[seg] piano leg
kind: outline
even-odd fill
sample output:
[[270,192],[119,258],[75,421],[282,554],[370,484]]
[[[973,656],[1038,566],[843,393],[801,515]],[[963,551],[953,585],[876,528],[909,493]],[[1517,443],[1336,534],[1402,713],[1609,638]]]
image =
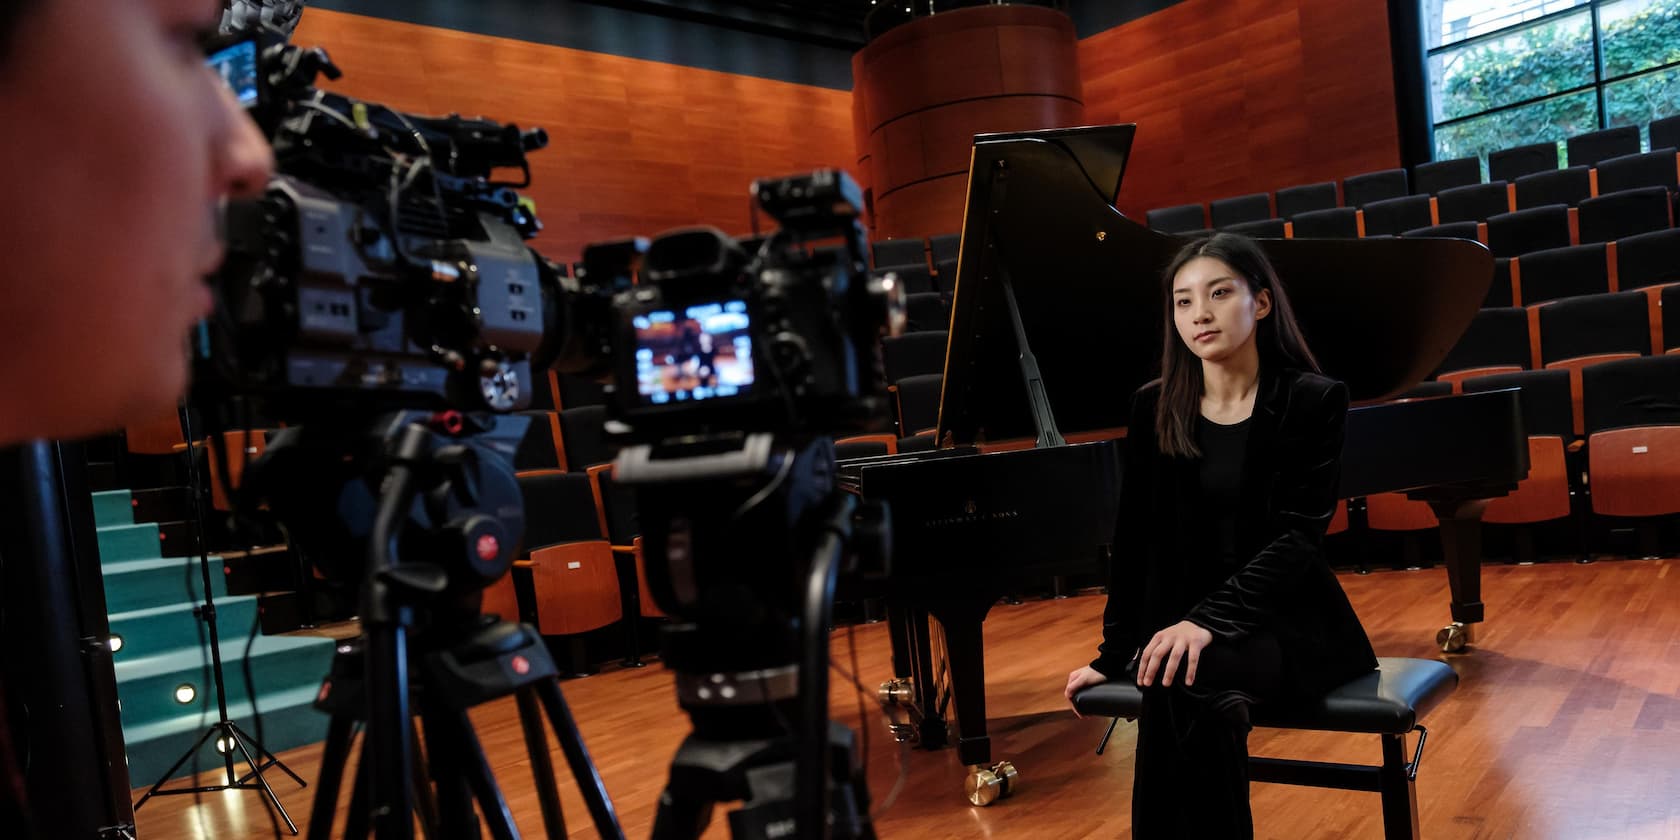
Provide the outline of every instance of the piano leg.
[[[887,609],[894,675],[894,679],[880,686],[880,700],[886,704],[907,706],[911,719],[908,730],[916,744],[924,749],[941,749],[948,745],[947,727],[938,705],[938,675],[935,668],[928,610],[901,602],[889,602]],[[904,740],[901,726],[894,724],[894,737]]]
[[1017,769],[1008,761],[993,763],[987,726],[984,665],[983,622],[992,602],[988,599],[974,604],[947,604],[932,611],[940,623],[949,670],[950,689],[958,738],[959,761],[970,769],[965,781],[965,797],[975,806],[986,806],[1011,794],[1018,778]]
[[1473,626],[1483,620],[1484,607],[1480,594],[1481,572],[1481,522],[1488,500],[1461,500],[1431,501],[1430,505],[1439,521],[1450,590],[1452,623],[1437,633],[1436,640],[1444,652],[1459,652],[1471,643]]

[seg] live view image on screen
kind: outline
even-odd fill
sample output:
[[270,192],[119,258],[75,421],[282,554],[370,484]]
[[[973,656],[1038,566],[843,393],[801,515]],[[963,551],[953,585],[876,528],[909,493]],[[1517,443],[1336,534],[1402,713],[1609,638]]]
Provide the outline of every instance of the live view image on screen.
[[651,311],[634,317],[638,390],[644,403],[659,404],[747,395],[755,382],[747,306],[742,300],[688,306],[680,315],[674,311]]
[[242,106],[249,107],[257,104],[259,93],[257,75],[257,44],[253,41],[243,41],[216,52],[209,57],[209,63],[221,76],[226,84],[235,92]]

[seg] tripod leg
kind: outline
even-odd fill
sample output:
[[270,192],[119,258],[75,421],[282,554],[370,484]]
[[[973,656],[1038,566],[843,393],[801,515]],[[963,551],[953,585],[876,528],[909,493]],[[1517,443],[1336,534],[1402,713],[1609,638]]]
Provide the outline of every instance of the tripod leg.
[[548,678],[532,685],[541,700],[567,759],[570,768],[590,813],[598,834],[604,840],[622,840],[624,836],[603,782],[584,745],[556,678]]
[[472,806],[471,794],[461,773],[461,763],[468,758],[456,749],[458,737],[453,731],[455,724],[453,711],[427,708],[423,718],[424,726],[423,731],[431,779],[435,782],[438,805],[438,825],[446,838],[468,840],[480,837],[479,827]]
[[272,806],[294,836],[298,834],[298,829],[263,776],[259,767],[259,761],[246,746],[244,742],[234,732],[230,731],[229,738],[251,767],[264,795],[268,801],[268,805]]
[[695,840],[701,836],[710,821],[714,803],[708,800],[693,799],[673,793],[668,786],[660,795],[653,826],[650,836],[651,840]]
[[[290,769],[285,763],[281,761],[260,742],[235,724],[230,722],[228,726],[244,741],[255,748],[258,754],[267,758],[263,765],[264,769],[271,767],[277,767],[302,787],[307,787],[307,782]],[[249,781],[249,775],[240,781]]]
[[[358,759],[357,774],[348,809],[344,836],[345,840],[366,840],[369,833],[369,824],[368,801],[370,783],[368,778],[372,770],[364,756]],[[364,754],[366,750],[366,742],[364,738],[363,748]],[[327,828],[330,832],[330,817]]]
[[336,808],[344,770],[348,760],[354,721],[347,716],[334,715],[330,720],[322,757],[309,824],[307,840],[330,840],[331,825]]
[[473,730],[470,720],[465,710],[451,712],[451,734],[456,741],[457,772],[461,773],[475,794],[493,840],[520,840],[509,808],[496,783],[491,769]]
[[157,781],[148,792],[133,806],[136,811],[148,800],[160,790],[163,786],[208,740],[214,734],[219,731],[217,727],[210,727],[195,741],[194,745],[181,756]]
[[516,693],[516,701],[528,752],[531,760],[535,786],[548,840],[564,840],[567,832],[560,802],[545,730],[538,702],[531,689],[522,689]]
[[416,812],[420,822],[422,834],[429,840],[440,840],[443,836],[440,831],[440,826],[437,803],[432,791],[428,775],[429,757],[422,747],[420,730],[417,724],[411,725],[411,741],[413,754],[416,758],[411,775],[411,779],[416,805]]

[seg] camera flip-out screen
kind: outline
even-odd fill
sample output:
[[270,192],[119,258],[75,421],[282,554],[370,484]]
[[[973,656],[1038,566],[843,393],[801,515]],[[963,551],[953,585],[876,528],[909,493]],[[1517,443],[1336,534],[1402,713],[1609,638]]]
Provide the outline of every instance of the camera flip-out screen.
[[646,311],[634,317],[638,390],[643,404],[659,405],[709,399],[748,396],[755,381],[747,305],[744,301],[730,300],[689,306],[681,312],[666,310]]
[[259,99],[257,56],[257,45],[254,40],[244,39],[211,53],[208,57],[208,63],[235,93],[241,105],[248,108],[257,104]]

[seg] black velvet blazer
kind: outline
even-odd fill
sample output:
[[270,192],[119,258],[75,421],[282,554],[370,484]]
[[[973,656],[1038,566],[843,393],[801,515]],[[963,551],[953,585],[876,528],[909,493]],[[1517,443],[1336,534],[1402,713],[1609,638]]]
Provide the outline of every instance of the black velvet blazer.
[[1377,666],[1367,635],[1325,559],[1322,543],[1337,502],[1348,393],[1343,383],[1309,372],[1263,366],[1248,436],[1237,514],[1237,556],[1244,559],[1221,571],[1223,583],[1185,600],[1184,559],[1198,549],[1192,536],[1205,521],[1198,513],[1200,485],[1198,460],[1163,455],[1156,444],[1155,415],[1161,385],[1152,382],[1133,396],[1109,598],[1104,615],[1104,638],[1092,667],[1111,677],[1119,676],[1133,656],[1157,631],[1185,619],[1208,629],[1217,640],[1235,640],[1259,631],[1274,634],[1283,653],[1285,691],[1303,694],[1321,693]]

